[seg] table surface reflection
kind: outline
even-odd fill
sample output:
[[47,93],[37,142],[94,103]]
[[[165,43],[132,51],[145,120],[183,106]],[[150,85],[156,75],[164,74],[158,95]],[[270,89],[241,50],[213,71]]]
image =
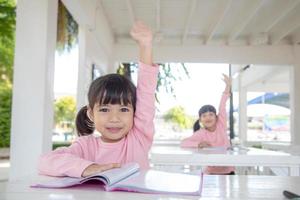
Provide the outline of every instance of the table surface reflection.
[[227,150],[223,148],[209,148],[205,149],[189,148],[184,148],[168,146],[158,146],[156,147],[152,147],[150,154],[151,163],[155,165],[187,165],[210,166],[265,166],[290,167],[290,175],[299,176],[300,172],[300,155],[282,152],[266,150],[264,149],[250,148],[242,147],[230,149]]
[[[236,175],[232,176],[210,175],[205,175],[204,178],[202,194],[201,199],[285,199],[282,194],[283,190],[287,190],[300,193],[300,177],[289,177],[267,176],[240,176]],[[98,185],[92,184],[94,185],[88,184],[65,189],[52,189],[30,188],[29,186],[33,179],[29,179],[12,182],[0,182],[0,199],[18,200],[21,199],[41,200],[45,199],[50,200],[75,200],[80,199],[91,200],[100,199],[104,200],[123,199],[139,200],[144,199],[155,199],[159,200],[168,199],[176,200],[183,199],[200,199],[199,196],[160,195],[159,195],[124,192],[106,192]]]

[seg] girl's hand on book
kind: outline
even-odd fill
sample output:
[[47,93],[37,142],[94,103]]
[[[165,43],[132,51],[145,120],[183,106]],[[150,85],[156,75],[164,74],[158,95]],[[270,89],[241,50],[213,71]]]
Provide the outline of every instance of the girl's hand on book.
[[207,142],[201,142],[198,144],[198,148],[202,148],[211,147],[211,145]]
[[98,173],[111,169],[116,168],[120,168],[121,166],[121,164],[119,163],[112,163],[108,164],[102,164],[104,165],[94,164],[90,165],[83,171],[82,176],[82,177],[86,177]]
[[134,40],[136,40],[140,46],[150,46],[152,45],[153,35],[151,29],[144,24],[143,22],[139,21],[137,21],[133,26],[130,32],[130,34]]

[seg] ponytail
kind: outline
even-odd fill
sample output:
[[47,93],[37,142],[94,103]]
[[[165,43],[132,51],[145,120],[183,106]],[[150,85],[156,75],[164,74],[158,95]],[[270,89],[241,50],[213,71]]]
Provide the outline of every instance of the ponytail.
[[200,123],[198,118],[197,122],[196,120],[193,126],[193,132],[195,132],[201,128]]
[[76,119],[76,125],[77,133],[79,137],[81,136],[88,135],[92,134],[94,131],[94,124],[89,118],[87,115],[87,110],[88,112],[87,106],[85,106],[81,108],[77,114]]

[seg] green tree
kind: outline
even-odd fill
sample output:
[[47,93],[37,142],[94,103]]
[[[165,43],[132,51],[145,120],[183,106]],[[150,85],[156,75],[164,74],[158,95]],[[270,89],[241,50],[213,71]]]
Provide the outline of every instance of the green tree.
[[184,108],[180,106],[178,106],[171,108],[164,116],[164,120],[168,122],[171,122],[179,126],[180,129],[189,129],[192,127],[193,123],[193,118],[187,115],[185,112]]
[[[175,98],[176,98],[176,92],[172,84],[176,81],[181,80],[184,78],[190,78],[189,73],[184,63],[178,63],[174,64],[168,63],[161,63],[157,65],[161,66],[160,67],[160,70],[158,76],[158,80],[157,84],[155,98],[156,96],[156,100],[159,104],[158,92],[161,90],[164,90]],[[137,70],[139,64],[135,63],[120,63],[120,64],[117,70],[117,73],[125,76],[129,79],[131,80],[131,73]],[[171,70],[172,66],[174,69]],[[173,72],[175,71],[176,73]]]
[[16,8],[16,4],[14,0],[0,0],[0,147],[9,147],[10,141],[11,110],[12,87],[13,71],[14,45],[15,35],[15,20],[16,16],[15,12]]
[[56,125],[60,125],[64,123],[68,123],[70,125],[69,129],[70,128],[74,129],[74,122],[76,111],[76,103],[75,99],[71,96],[66,96],[58,99],[55,103],[55,107],[54,120]]
[[14,1],[12,0],[0,0],[0,77],[1,83],[11,84],[12,82],[12,73],[13,59],[15,32],[15,19],[16,15],[15,13],[16,5]]
[[8,86],[3,84],[0,84],[0,117],[0,147],[9,147],[10,141],[10,131],[11,105],[12,91],[11,87]]

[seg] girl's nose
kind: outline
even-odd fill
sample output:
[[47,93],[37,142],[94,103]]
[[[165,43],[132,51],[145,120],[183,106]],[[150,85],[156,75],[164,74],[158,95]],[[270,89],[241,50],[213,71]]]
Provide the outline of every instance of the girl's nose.
[[119,121],[119,116],[117,112],[112,112],[110,116],[110,121],[114,122]]

